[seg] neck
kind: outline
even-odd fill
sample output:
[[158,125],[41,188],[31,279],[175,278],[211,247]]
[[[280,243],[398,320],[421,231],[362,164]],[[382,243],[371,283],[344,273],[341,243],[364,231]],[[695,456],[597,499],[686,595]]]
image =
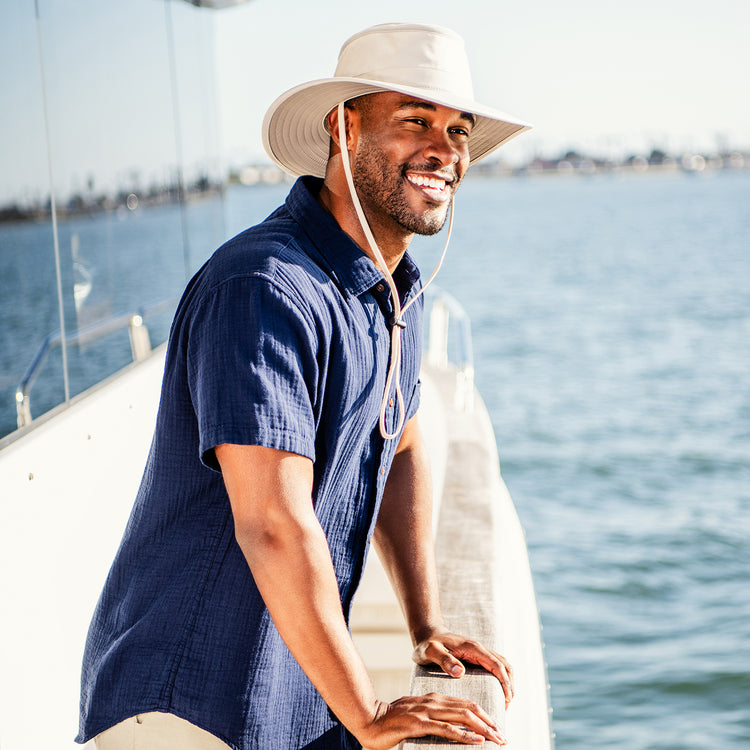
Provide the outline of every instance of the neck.
[[[364,233],[352,201],[343,171],[329,168],[325,180],[318,197],[320,203],[334,218],[342,229],[374,263],[379,264]],[[392,220],[384,221],[376,221],[369,213],[366,206],[362,206],[368,223],[388,268],[389,272],[393,273],[403,257],[414,235]],[[341,156],[337,154],[330,161],[340,160]]]

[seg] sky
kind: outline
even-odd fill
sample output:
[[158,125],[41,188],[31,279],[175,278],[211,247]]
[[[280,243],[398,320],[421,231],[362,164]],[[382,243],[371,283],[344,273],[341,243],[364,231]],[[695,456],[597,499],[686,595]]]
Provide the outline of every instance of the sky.
[[[163,184],[176,162],[165,19],[171,7],[181,76],[195,84],[181,95],[185,163],[196,153],[206,153],[209,112],[219,106],[218,134],[225,167],[266,161],[259,129],[267,107],[284,91],[306,81],[331,76],[344,40],[372,24],[398,21],[434,23],[455,29],[465,40],[478,101],[532,123],[535,127],[495,152],[509,163],[522,163],[536,156],[556,157],[572,149],[588,156],[624,157],[658,148],[674,153],[750,150],[749,48],[750,4],[745,0],[630,0],[629,4],[607,0],[526,0],[522,3],[499,0],[257,0],[219,11],[200,10],[177,0],[166,6],[163,0],[38,0],[51,136],[51,163],[57,192],[65,196],[133,184]],[[34,0],[2,0],[0,12],[0,202],[44,200],[49,188]],[[204,42],[213,21],[213,46]],[[215,84],[209,81],[210,68],[215,67]]]
[[451,27],[464,37],[472,69],[477,100],[531,122],[536,128],[503,147],[498,154],[512,161],[535,155],[555,155],[570,148],[592,154],[624,154],[652,149],[710,151],[723,147],[750,149],[750,43],[750,4],[745,0],[617,0],[525,0],[519,3],[502,0],[381,0],[363,3],[355,0],[253,0],[244,6],[224,10],[217,15],[218,74],[225,149],[231,154],[261,154],[260,125],[265,108],[282,92],[298,83],[332,75],[340,46],[350,35],[372,24],[395,21],[429,22]]

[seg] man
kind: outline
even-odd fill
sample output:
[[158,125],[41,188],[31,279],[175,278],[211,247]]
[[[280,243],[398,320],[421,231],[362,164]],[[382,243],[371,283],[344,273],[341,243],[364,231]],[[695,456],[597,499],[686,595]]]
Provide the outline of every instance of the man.
[[429,26],[394,24],[367,29],[344,44],[334,78],[297,87],[273,104],[264,123],[264,142],[274,161],[300,178],[283,206],[262,223],[226,243],[192,279],[177,310],[170,337],[156,431],[139,495],[92,623],[84,659],[80,742],[95,736],[100,750],[129,747],[273,749],[390,748],[406,737],[437,735],[464,743],[505,742],[493,720],[475,704],[439,695],[406,697],[387,705],[379,701],[350,637],[346,621],[372,536],[404,609],[419,663],[436,663],[455,678],[463,675],[462,659],[483,666],[500,679],[508,701],[512,695],[511,670],[504,658],[474,641],[446,631],[440,613],[431,537],[429,468],[416,420],[421,333],[418,271],[405,251],[414,233],[433,234],[444,225],[453,196],[468,166],[528,125],[474,103],[462,41],[449,30]]

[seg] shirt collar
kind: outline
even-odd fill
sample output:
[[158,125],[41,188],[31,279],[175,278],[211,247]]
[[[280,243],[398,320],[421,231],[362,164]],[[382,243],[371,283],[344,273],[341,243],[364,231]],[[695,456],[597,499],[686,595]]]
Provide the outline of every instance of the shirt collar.
[[[336,221],[317,201],[317,196],[323,183],[322,179],[308,176],[298,179],[286,199],[286,206],[291,215],[301,226],[309,238],[318,260],[330,270],[331,275],[341,288],[354,296],[358,296],[383,281],[384,276],[372,261],[340,227]],[[402,298],[406,298],[411,290],[418,284],[420,277],[419,269],[407,253],[402,259],[393,275]]]

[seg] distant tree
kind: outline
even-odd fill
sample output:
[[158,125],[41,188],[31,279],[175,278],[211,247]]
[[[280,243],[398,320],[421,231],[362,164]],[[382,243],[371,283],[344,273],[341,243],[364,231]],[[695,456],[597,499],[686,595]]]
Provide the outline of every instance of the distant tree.
[[584,157],[574,150],[569,150],[562,158],[562,160],[568,161],[572,163],[580,162]]
[[19,208],[17,204],[13,204],[0,207],[0,222],[8,222],[19,221],[26,218],[27,214]]
[[648,158],[649,164],[656,165],[662,165],[667,160],[668,156],[663,150],[659,149],[653,149],[650,154]]
[[207,175],[202,175],[194,184],[194,189],[200,192],[206,192],[211,188],[210,181]]
[[85,201],[83,197],[80,193],[77,193],[69,199],[67,206],[68,211],[76,213],[82,211],[85,206]]

